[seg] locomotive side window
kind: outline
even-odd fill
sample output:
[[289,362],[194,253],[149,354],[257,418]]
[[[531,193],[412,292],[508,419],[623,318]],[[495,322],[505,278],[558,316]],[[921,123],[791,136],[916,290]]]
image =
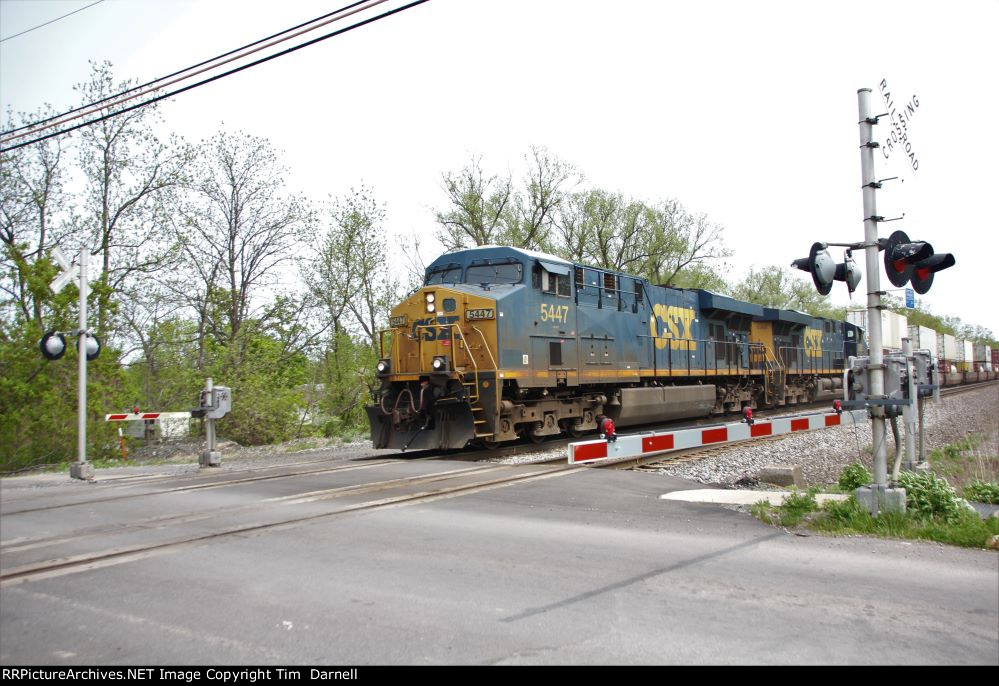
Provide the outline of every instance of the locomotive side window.
[[541,281],[540,285],[543,292],[557,295],[567,297],[571,295],[571,288],[568,274],[558,274],[549,272],[546,270],[541,270]]

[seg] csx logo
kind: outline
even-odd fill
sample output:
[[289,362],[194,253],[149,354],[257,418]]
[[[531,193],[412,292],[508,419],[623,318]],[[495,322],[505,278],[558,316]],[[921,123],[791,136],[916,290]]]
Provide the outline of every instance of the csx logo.
[[[672,350],[696,350],[696,344],[693,340],[692,329],[692,323],[695,318],[695,311],[691,308],[684,308],[676,306],[667,306],[656,303],[653,307],[653,315],[650,319],[650,331],[657,349],[665,349],[668,343]],[[660,334],[660,322],[662,325]]]
[[[412,334],[414,338],[422,333],[423,341],[450,340],[450,325],[458,321],[459,316],[440,316],[438,317],[430,317],[423,319],[414,321],[412,328]],[[455,339],[460,338],[460,334],[455,330]],[[439,328],[431,326],[436,323],[443,326]],[[427,327],[422,329],[418,327]]]
[[823,333],[821,329],[807,328],[804,333],[804,344],[805,352],[808,357],[822,357],[822,337]]

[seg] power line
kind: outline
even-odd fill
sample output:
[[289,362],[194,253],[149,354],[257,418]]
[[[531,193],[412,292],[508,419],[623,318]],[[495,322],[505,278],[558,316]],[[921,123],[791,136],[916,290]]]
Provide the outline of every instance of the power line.
[[[269,38],[262,39],[243,47],[153,81],[148,84],[160,84],[149,87],[143,86],[136,87],[62,114],[0,134],[0,145],[7,144],[14,140],[36,134],[45,129],[66,124],[72,121],[149,94],[168,86],[194,77],[200,74],[220,67],[324,26],[384,3],[388,0],[362,0],[335,11],[274,35],[283,37],[273,41]],[[309,28],[291,33],[304,26]],[[176,74],[187,74],[175,78]]]
[[[80,106],[59,114],[28,124],[23,125],[0,133],[0,137],[4,137],[22,130],[35,128],[39,130],[51,126],[58,125],[58,121],[78,112],[93,109],[104,109],[97,106],[123,97],[136,91],[146,89],[153,85],[218,61],[243,51],[297,30],[345,12],[358,6],[369,3],[373,6],[386,0],[359,0],[334,11],[284,30],[191,66],[152,80],[144,84],[138,85],[88,104]],[[50,122],[56,122],[45,127],[41,126]],[[287,40],[295,36],[287,36]],[[319,28],[320,24],[312,28]]]
[[0,43],[25,34],[53,23],[89,8],[104,1],[105,0],[97,0],[90,4],[56,18],[44,23],[28,29],[19,33],[0,39]]

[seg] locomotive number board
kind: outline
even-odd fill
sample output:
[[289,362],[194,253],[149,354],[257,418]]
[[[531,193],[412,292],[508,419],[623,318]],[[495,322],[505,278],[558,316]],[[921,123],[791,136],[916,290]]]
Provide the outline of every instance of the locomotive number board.
[[481,320],[494,319],[495,317],[493,308],[480,308],[478,309],[472,309],[466,310],[465,316],[468,321]]

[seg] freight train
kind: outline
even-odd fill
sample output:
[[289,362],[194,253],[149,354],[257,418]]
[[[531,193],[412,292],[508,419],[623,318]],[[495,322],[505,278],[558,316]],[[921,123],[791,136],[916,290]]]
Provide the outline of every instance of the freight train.
[[787,406],[841,396],[847,358],[865,352],[863,330],[853,323],[815,317],[798,311],[763,307],[705,290],[658,286],[642,278],[513,247],[484,246],[441,255],[426,269],[424,285],[391,310],[388,329],[380,333],[381,354],[375,371],[380,384],[367,408],[375,448],[453,449],[476,443],[491,447],[523,436],[538,442],[558,433],[577,436],[596,429],[603,416],[622,426],[739,412],[744,408]]

